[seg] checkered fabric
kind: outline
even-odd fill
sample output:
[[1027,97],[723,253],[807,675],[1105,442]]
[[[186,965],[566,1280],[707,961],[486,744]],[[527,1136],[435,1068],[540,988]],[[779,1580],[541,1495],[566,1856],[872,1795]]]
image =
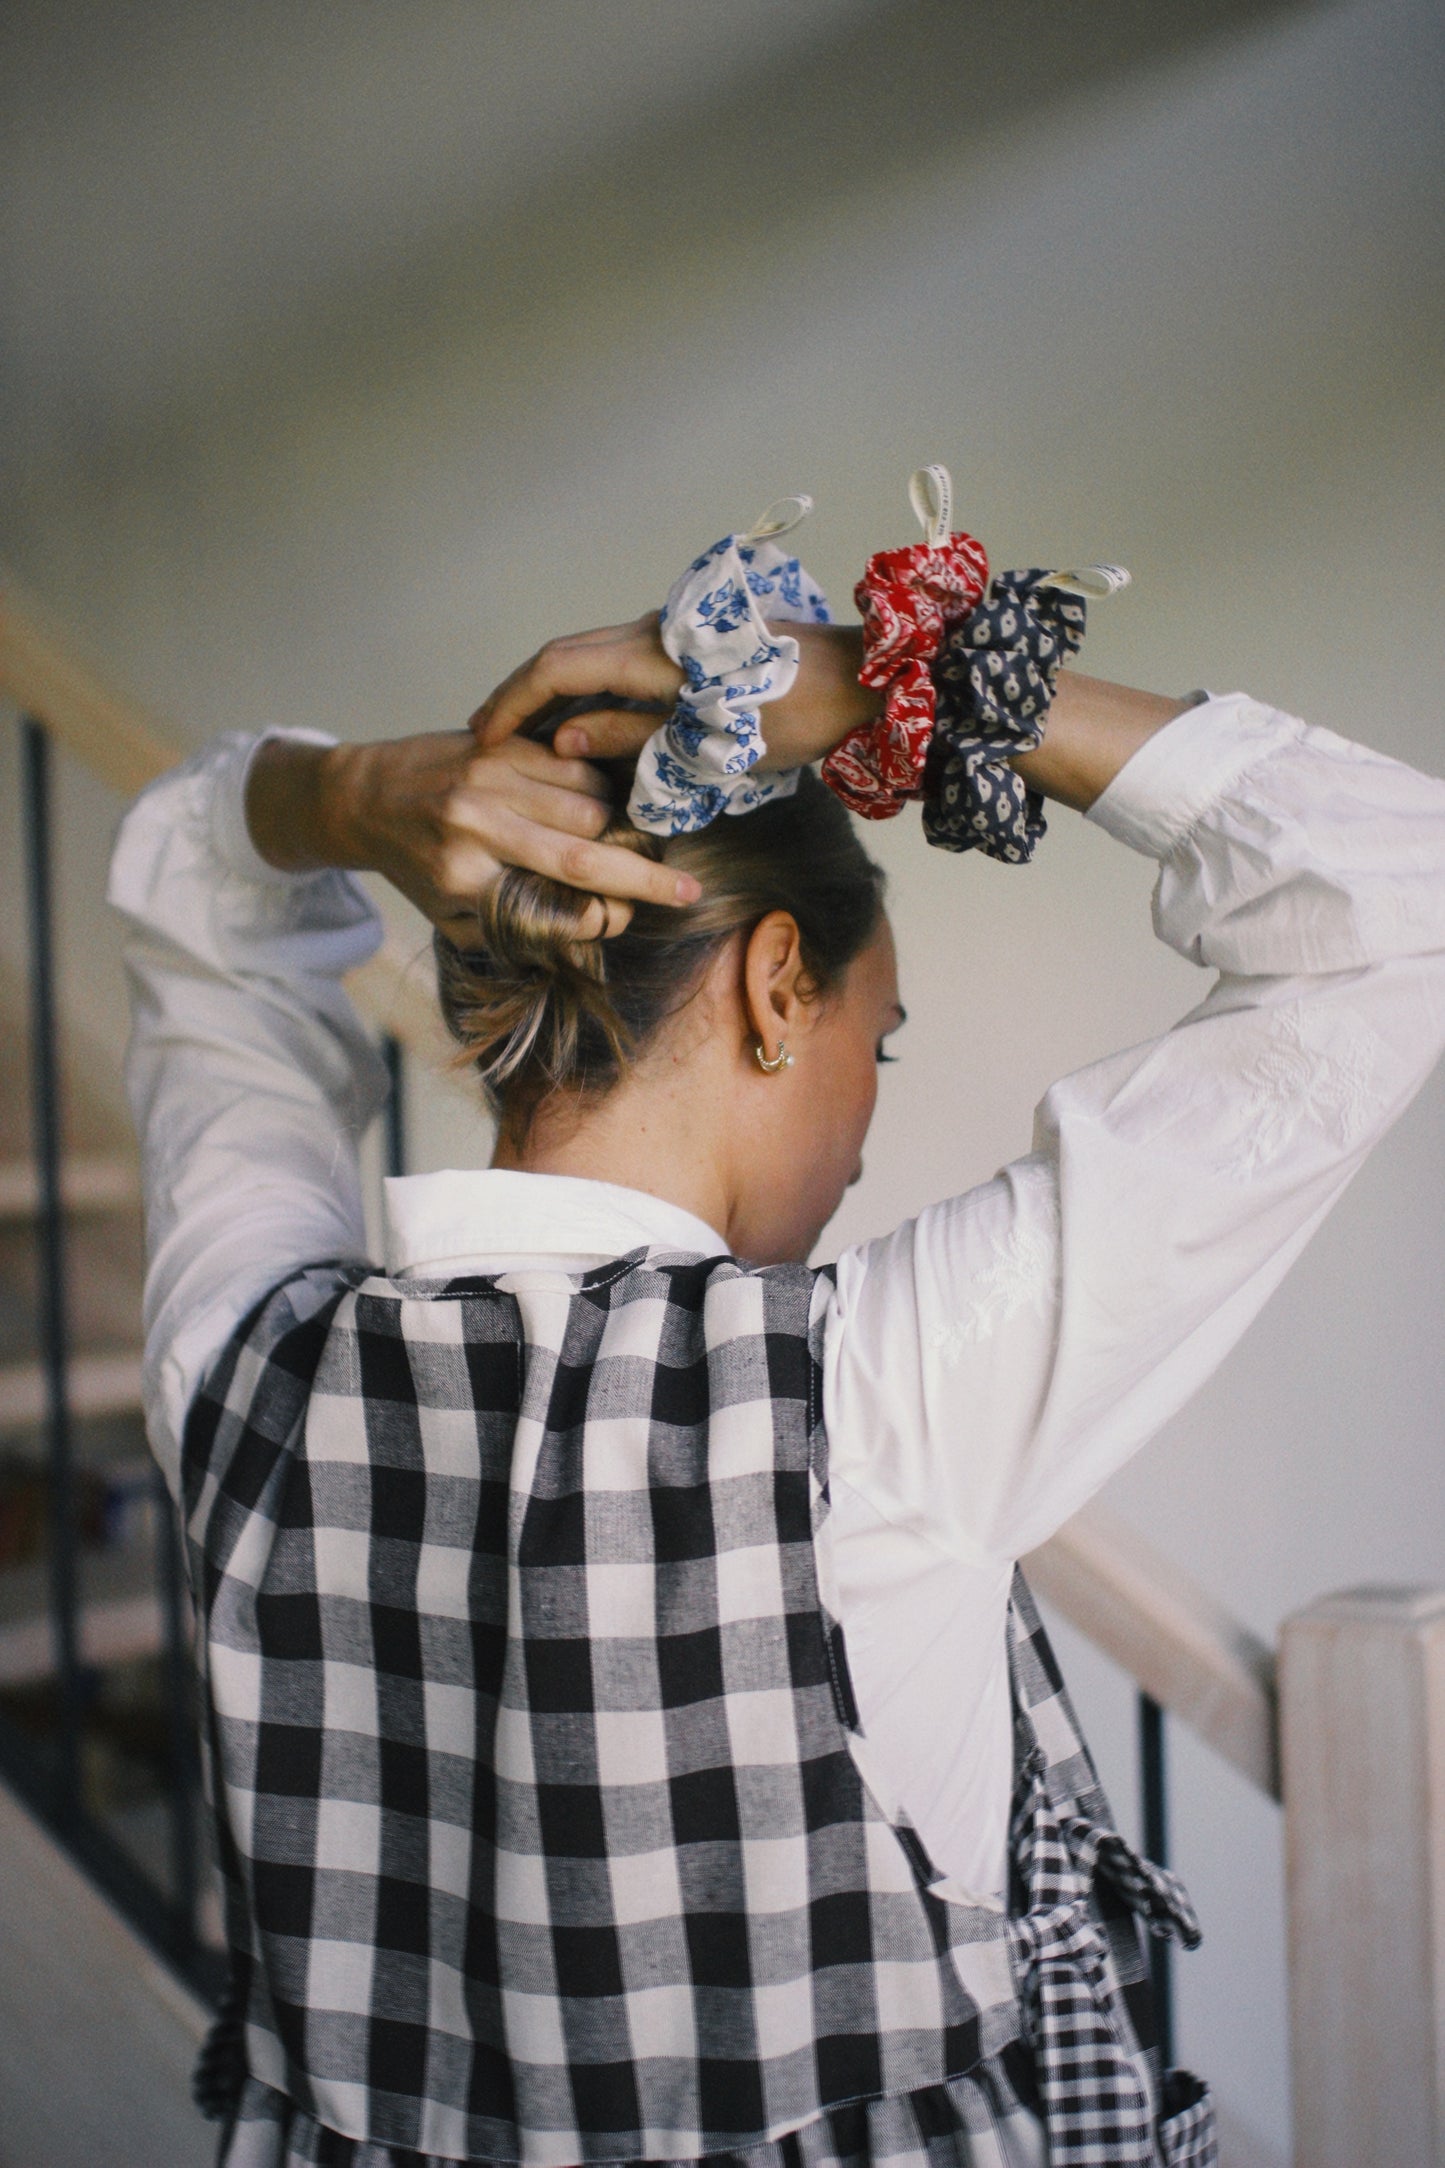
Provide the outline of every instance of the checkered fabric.
[[[441,1284],[383,1279],[364,1266],[319,1266],[286,1282],[240,1327],[197,1398],[185,1439],[186,1508],[207,1691],[208,1753],[236,1982],[236,2018],[210,2051],[211,2082],[231,2118],[228,2168],[409,2168],[456,2160],[563,2164],[743,2157],[755,2168],[876,2161],[1040,2162],[1039,2107],[1054,2145],[1047,1940],[992,1909],[949,1901],[913,1832],[890,1823],[864,1786],[848,1742],[856,1723],[841,1637],[820,1602],[812,1541],[827,1507],[818,1275],[647,1250],[584,1277],[539,1271]],[[1046,1643],[1020,1583],[1011,1623],[1022,1782],[1086,1843],[1109,1819]],[[1140,2040],[1145,1969],[1131,1910],[1098,1873],[1082,1904],[1103,1955],[1097,1976],[1148,2118],[1159,2085]],[[1092,2099],[1077,2061],[1069,2114]],[[1150,2159],[1148,2151],[1050,2159]]]
[[[967,2075],[925,2092],[852,2103],[829,2110],[782,2141],[711,2157],[706,2168],[1046,2168],[1045,2134],[1037,2115],[1025,2102],[1034,2095],[1026,2057],[1005,2052]],[[226,2143],[223,2168],[451,2168],[442,2158],[339,2137],[273,2093],[252,2084],[247,2087]]]
[[1043,1756],[1036,1750],[1029,1758],[1011,1832],[1015,1870],[1024,1882],[1024,1904],[1009,1923],[1029,2042],[1034,2050],[1036,2077],[1049,2135],[1051,2168],[1147,2168],[1155,2159],[1156,2101],[1133,2044],[1119,2026],[1108,1979],[1109,1949],[1090,1907],[1095,1875],[1117,1866],[1125,1894],[1148,1905],[1152,1921],[1172,1924],[1193,1944],[1199,1935],[1187,1900],[1173,1878],[1139,1860],[1112,1831],[1101,1846],[1099,1830],[1079,1816],[1061,1823],[1051,1807],[1043,1777]]

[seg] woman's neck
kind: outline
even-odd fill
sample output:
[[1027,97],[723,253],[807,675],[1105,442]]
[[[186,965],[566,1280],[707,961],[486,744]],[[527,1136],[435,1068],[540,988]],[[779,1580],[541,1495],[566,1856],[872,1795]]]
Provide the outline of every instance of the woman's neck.
[[582,1177],[640,1191],[682,1208],[729,1240],[733,1211],[727,1172],[708,1143],[721,1134],[708,1109],[698,1103],[701,1079],[693,1072],[685,1092],[666,1078],[627,1081],[596,1102],[544,1100],[521,1135],[502,1124],[491,1163],[494,1168]]

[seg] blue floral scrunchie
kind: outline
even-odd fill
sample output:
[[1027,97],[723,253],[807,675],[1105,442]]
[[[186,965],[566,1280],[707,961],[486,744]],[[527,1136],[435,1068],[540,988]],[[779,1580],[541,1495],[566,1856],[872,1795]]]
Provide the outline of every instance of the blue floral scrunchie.
[[811,508],[811,499],[799,497],[772,506],[748,533],[726,536],[694,562],[673,586],[660,618],[664,648],[685,672],[686,683],[671,717],[646,743],[639,758],[627,812],[635,827],[667,836],[700,829],[725,812],[737,814],[797,790],[797,769],[758,777],[751,773],[765,750],[759,707],[787,693],[797,675],[799,643],[772,629],[763,617],[797,621],[828,622],[827,600],[796,558],[776,544]]
[[925,778],[924,832],[929,843],[957,852],[975,848],[1006,863],[1027,863],[1046,830],[1041,798],[1009,764],[1013,757],[1038,747],[1061,665],[1081,648],[1086,622],[1085,593],[1109,595],[1128,583],[1130,575],[1120,567],[1097,566],[1068,574],[1034,568],[1004,572],[995,578],[990,594],[948,635],[935,661],[936,720]]

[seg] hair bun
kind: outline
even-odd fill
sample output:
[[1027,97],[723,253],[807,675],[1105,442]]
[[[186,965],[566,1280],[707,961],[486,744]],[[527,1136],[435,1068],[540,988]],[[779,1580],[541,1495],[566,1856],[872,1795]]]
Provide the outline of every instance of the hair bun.
[[510,1132],[524,1134],[537,1105],[553,1091],[588,1097],[609,1090],[664,1022],[687,1002],[718,948],[776,908],[796,918],[809,977],[820,993],[829,990],[872,932],[881,909],[881,875],[863,852],[842,806],[808,769],[800,772],[796,794],[671,839],[642,834],[618,811],[601,839],[692,872],[701,880],[703,898],[684,908],[637,904],[626,930],[610,939],[586,938],[580,933],[592,896],[521,868],[507,868],[477,903],[475,938],[459,944],[438,931],[434,938],[441,1012],[458,1048],[457,1065],[476,1069],[491,1107]]
[[[526,1065],[535,1064],[540,1085],[559,1086],[576,1069],[584,1038],[596,1034],[617,1062],[627,1057],[631,1036],[617,1011],[608,986],[606,944],[579,931],[595,899],[588,893],[521,867],[509,866],[477,903],[478,939],[465,949],[439,933],[435,939],[441,1006],[449,1029],[463,1050],[462,1061],[476,1068],[489,1092],[496,1093]],[[602,839],[655,857],[659,849],[624,819],[613,818]]]

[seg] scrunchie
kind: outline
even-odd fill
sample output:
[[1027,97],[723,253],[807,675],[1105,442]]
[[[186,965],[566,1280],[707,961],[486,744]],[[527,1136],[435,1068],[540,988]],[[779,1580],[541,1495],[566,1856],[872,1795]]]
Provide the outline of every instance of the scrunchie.
[[1061,665],[1081,647],[1086,623],[1085,592],[1105,596],[1128,584],[1129,574],[1120,567],[1098,566],[1062,574],[1031,568],[998,574],[989,597],[946,637],[933,669],[937,696],[934,739],[927,767],[923,826],[929,843],[958,852],[974,848],[1007,863],[1027,863],[1046,828],[1041,798],[1009,764],[1014,756],[1038,748]]
[[649,738],[640,755],[627,811],[634,826],[654,834],[670,835],[701,829],[723,813],[739,814],[797,789],[798,769],[757,777],[750,773],[765,750],[758,707],[788,692],[798,670],[799,643],[766,624],[759,602],[773,619],[828,622],[827,600],[796,558],[778,547],[775,538],[791,530],[812,508],[811,498],[780,499],[746,534],[726,536],[691,565],[670,591],[661,619],[663,647],[684,670],[686,683],[669,720]]
[[873,554],[854,593],[863,620],[864,655],[859,682],[886,692],[883,710],[876,719],[851,731],[823,761],[822,778],[854,813],[869,819],[892,818],[909,799],[923,796],[925,762],[935,725],[935,688],[930,666],[950,628],[965,618],[984,592],[989,567],[982,545],[967,533],[950,533],[952,484],[945,467],[918,469],[909,482],[910,499],[926,531],[923,543]]

